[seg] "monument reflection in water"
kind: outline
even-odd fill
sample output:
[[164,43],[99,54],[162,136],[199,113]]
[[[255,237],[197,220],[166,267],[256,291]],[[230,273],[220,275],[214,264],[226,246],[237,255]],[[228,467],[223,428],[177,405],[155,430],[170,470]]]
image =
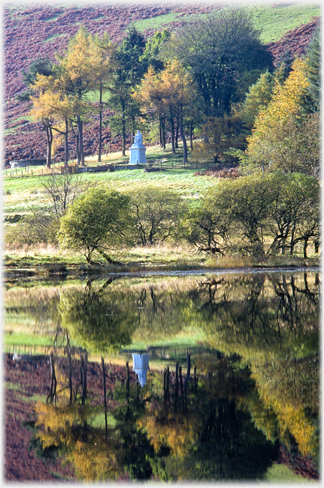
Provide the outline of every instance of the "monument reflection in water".
[[142,388],[145,386],[147,378],[147,372],[149,369],[149,354],[144,354],[134,353],[132,354],[133,360],[133,370],[136,374],[138,379],[138,383],[140,384]]

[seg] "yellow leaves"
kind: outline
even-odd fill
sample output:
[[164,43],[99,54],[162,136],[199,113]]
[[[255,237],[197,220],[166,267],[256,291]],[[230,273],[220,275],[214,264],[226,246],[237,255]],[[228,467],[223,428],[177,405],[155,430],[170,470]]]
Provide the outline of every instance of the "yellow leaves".
[[[306,417],[303,407],[295,408],[297,407],[288,404],[284,405],[275,405],[277,408],[278,422],[280,430],[283,433],[287,428],[295,438],[301,453],[306,456],[310,456],[314,455],[316,436],[316,428]],[[280,407],[280,412],[278,408],[278,407]]]
[[49,77],[37,74],[37,81],[31,88],[35,91],[37,95],[32,97],[33,107],[30,114],[35,121],[43,121],[46,119],[51,119],[51,125],[56,124],[62,120],[72,120],[88,111],[89,105],[86,99],[86,94],[90,91],[96,89],[103,80],[104,76],[108,73],[109,62],[108,57],[108,50],[111,46],[107,39],[101,40],[92,37],[85,29],[81,28],[75,37],[70,43],[68,50],[65,56],[57,56],[58,64],[55,68],[55,73]]
[[110,447],[107,443],[98,437],[95,437],[92,441],[86,443],[78,440],[73,447],[73,449],[68,456],[68,459],[73,463],[78,478],[87,481],[96,481],[105,480],[108,478],[116,478],[117,472],[116,458],[115,454]]
[[141,86],[138,91],[134,93],[134,97],[136,98],[148,108],[153,108],[161,113],[164,111],[169,110],[173,107],[186,105],[190,103],[192,99],[192,80],[188,74],[177,60],[167,63],[164,70],[157,74],[151,66],[148,71],[144,76]]
[[40,439],[43,449],[54,445],[62,448],[66,455],[67,460],[73,464],[78,478],[88,481],[97,481],[115,478],[118,471],[118,465],[116,461],[116,440],[110,437],[106,438],[104,431],[100,429],[93,428],[90,421],[92,413],[91,406],[84,407],[76,404],[72,405],[55,406],[38,402],[35,409],[38,414],[37,426],[42,426],[42,430],[37,433],[37,437]]
[[153,414],[155,415],[149,415],[144,419],[137,422],[140,427],[144,427],[151,442],[154,447],[155,452],[159,451],[161,447],[166,445],[170,447],[174,456],[182,458],[188,453],[193,443],[197,440],[198,436],[197,431],[194,426],[194,418],[184,418],[183,413],[173,414],[169,413],[165,414],[160,411]]
[[247,152],[251,153],[257,148],[260,142],[268,136],[270,131],[280,131],[281,127],[285,125],[292,117],[301,118],[301,103],[306,90],[309,85],[306,74],[307,65],[305,60],[296,58],[292,66],[292,69],[286,81],[281,85],[277,80],[274,88],[272,98],[267,107],[258,114],[255,123],[255,127],[251,136],[247,139],[249,144]]

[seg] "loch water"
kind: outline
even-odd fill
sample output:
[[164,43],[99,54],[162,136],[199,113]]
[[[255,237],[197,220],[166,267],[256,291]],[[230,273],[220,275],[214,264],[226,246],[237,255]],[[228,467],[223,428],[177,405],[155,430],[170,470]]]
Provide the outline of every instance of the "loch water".
[[[73,465],[79,478],[88,481],[100,480],[229,481],[268,481],[280,461],[287,459],[290,469],[302,462],[312,473],[319,470],[319,420],[320,272],[316,270],[273,270],[269,272],[232,272],[150,273],[106,276],[95,279],[38,282],[14,279],[5,283],[4,348],[25,347],[18,339],[38,336],[45,353],[51,351],[58,379],[67,388],[35,406],[38,418],[35,436],[44,451],[52,446]],[[71,390],[77,386],[69,382],[69,368],[76,367],[82,372],[86,362],[102,358],[109,375],[109,364],[117,362],[128,370],[124,380],[115,379],[115,389],[106,391],[106,405],[97,401],[88,381],[86,396]],[[132,369],[134,354],[145,354],[149,362],[142,385]]]

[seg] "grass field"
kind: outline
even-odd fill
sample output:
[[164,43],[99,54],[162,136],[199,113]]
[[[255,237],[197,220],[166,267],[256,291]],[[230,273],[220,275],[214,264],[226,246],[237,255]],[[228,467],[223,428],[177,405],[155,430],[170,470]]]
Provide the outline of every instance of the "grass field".
[[[147,161],[160,168],[162,165],[162,171],[148,173],[141,169],[121,169],[112,172],[88,173],[82,174],[82,180],[126,193],[130,193],[149,188],[158,190],[165,189],[173,190],[185,199],[193,201],[219,183],[218,177],[193,176],[197,171],[196,164],[189,161],[185,168],[182,163],[182,150],[173,155],[170,146],[164,151],[157,146],[147,147]],[[126,265],[128,270],[139,267],[144,268],[160,266],[170,269],[188,269],[205,267],[230,268],[249,267],[257,265],[271,266],[297,266],[305,263],[317,265],[319,260],[309,249],[310,259],[305,260],[298,256],[281,255],[259,261],[249,256],[209,256],[204,253],[197,253],[196,247],[183,243],[176,244],[171,241],[153,246],[135,246],[131,248],[123,246],[112,250],[111,254],[115,260],[120,261]],[[5,224],[4,229],[15,236],[19,225],[19,218],[36,210],[46,210],[49,202],[43,186],[44,181],[51,171],[60,172],[61,163],[53,165],[52,170],[48,170],[44,167],[33,167],[27,171],[21,168],[17,171],[3,171],[4,181],[3,213]],[[20,246],[8,244],[4,248],[4,261],[7,267],[35,269],[37,274],[46,276],[49,272],[47,266],[52,263],[61,263],[67,266],[80,268],[85,259],[82,255],[60,249],[55,246],[41,244]],[[111,153],[103,156],[102,164],[123,167],[128,164],[129,156],[123,157],[121,153]],[[98,166],[97,156],[86,157],[86,167]],[[99,263],[104,264],[102,257],[96,256],[95,260]],[[206,169],[199,166],[199,170]]]
[[[260,35],[261,41],[265,44],[279,40],[286,32],[311,21],[313,16],[320,16],[321,9],[319,4],[303,4],[299,3],[287,4],[273,6],[259,3],[252,6],[243,7],[251,14],[254,26],[260,31]],[[142,20],[134,23],[135,27],[140,31],[144,31],[149,28],[160,30],[167,28],[170,23],[176,20],[186,21],[190,21],[193,16],[177,16],[177,14],[170,13],[165,15],[158,16],[151,19]],[[206,14],[194,16],[197,18],[205,18]]]
[[[169,147],[163,152],[158,146],[147,147],[147,162],[155,166],[163,167],[161,172],[144,173],[143,169],[122,169],[112,172],[90,173],[84,173],[81,178],[85,181],[95,182],[122,192],[130,192],[150,186],[157,189],[166,189],[175,190],[185,197],[192,198],[216,184],[218,180],[214,178],[195,177],[194,173],[204,168],[196,168],[196,164],[190,163],[184,167],[182,163],[183,156],[181,149],[174,155]],[[4,217],[15,214],[24,214],[40,208],[45,208],[47,203],[45,191],[42,182],[51,171],[60,172],[61,163],[52,165],[52,170],[48,170],[44,167],[35,166],[28,169],[7,170],[3,171],[4,180],[3,184],[4,192]],[[126,157],[122,157],[121,152],[103,155],[102,164],[119,165],[122,161],[128,165],[129,158],[128,151]],[[85,164],[89,167],[98,165],[97,156],[86,157]]]

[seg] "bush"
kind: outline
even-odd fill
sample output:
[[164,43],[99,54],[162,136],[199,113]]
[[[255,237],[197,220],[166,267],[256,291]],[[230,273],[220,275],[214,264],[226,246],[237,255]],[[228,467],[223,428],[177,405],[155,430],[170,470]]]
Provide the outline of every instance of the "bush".
[[59,233],[59,241],[63,248],[71,248],[83,254],[89,264],[95,250],[109,261],[111,261],[109,257],[104,253],[109,246],[123,241],[130,223],[128,211],[129,203],[129,196],[122,195],[115,191],[107,191],[103,189],[93,188],[77,198],[72,205],[68,208],[67,212],[61,219],[61,223]]

